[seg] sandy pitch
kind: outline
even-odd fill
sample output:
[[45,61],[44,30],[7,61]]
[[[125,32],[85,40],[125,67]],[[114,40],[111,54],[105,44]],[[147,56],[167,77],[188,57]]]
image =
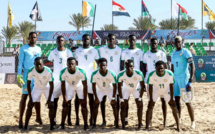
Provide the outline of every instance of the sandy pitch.
[[[102,120],[101,114],[99,108],[99,112],[97,122],[97,128],[93,130],[87,132],[83,131],[83,122],[81,112],[79,114],[80,120],[80,127],[72,126],[70,127],[66,126],[65,130],[63,131],[56,129],[52,132],[55,133],[75,133],[73,134],[82,133],[112,133],[123,134],[130,133],[134,134],[145,133],[165,133],[178,133],[175,129],[177,127],[168,127],[174,123],[174,121],[170,107],[168,107],[167,124],[167,128],[163,129],[162,125],[163,119],[161,108],[161,104],[159,100],[157,102],[154,109],[153,118],[153,126],[150,132],[147,132],[143,130],[145,126],[145,113],[147,106],[147,100],[146,93],[144,93],[143,102],[144,100],[143,125],[143,129],[139,131],[136,130],[137,126],[136,105],[132,96],[130,100],[129,111],[129,125],[126,126],[127,130],[114,129],[113,122],[114,118],[108,99],[106,102],[107,107],[106,110],[106,114],[107,126],[104,128],[100,127]],[[194,83],[195,93],[195,99],[193,104],[195,113],[196,126],[195,130],[190,129],[190,119],[187,110],[186,106],[182,103],[182,118],[181,133],[200,133],[198,134],[207,133],[215,133],[215,104],[214,106],[215,98],[215,83]],[[21,89],[16,85],[0,85],[0,133],[22,133],[18,128],[19,104],[21,93]],[[33,110],[33,114],[31,118],[28,131],[25,133],[52,133],[49,129],[48,110],[45,106],[46,101],[44,96],[42,96],[41,107],[41,114],[43,122],[42,126],[38,125],[35,121],[35,110]],[[59,102],[59,107],[57,115],[57,123],[59,127],[59,124],[61,119],[62,103],[62,96]],[[74,126],[75,123],[74,100],[72,106],[72,122]]]

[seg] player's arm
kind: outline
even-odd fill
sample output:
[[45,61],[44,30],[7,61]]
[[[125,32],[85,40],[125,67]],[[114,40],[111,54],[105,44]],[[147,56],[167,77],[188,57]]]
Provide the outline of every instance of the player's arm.
[[114,83],[113,86],[113,96],[111,97],[115,98],[116,93],[117,89],[116,83]]
[[31,81],[29,79],[27,82],[27,89],[29,96],[30,101],[33,102],[31,92]]
[[86,102],[87,98],[87,89],[88,91],[87,86],[87,80],[86,80],[82,81],[84,95],[84,99]]
[[193,61],[192,63],[189,64],[190,68],[190,77],[189,82],[192,82],[194,77],[195,70],[195,66]]
[[173,100],[174,92],[173,84],[170,84],[170,100]]
[[124,70],[124,64],[125,64],[124,60],[121,60],[120,65],[120,71]]
[[53,81],[50,81],[49,83],[50,87],[49,94],[47,102],[48,105],[51,101],[51,99],[53,92],[54,86]]
[[140,82],[141,87],[140,94],[139,98],[142,98],[144,91],[146,91],[145,86],[145,82],[143,81]]
[[175,65],[171,64],[171,70],[174,74],[174,66]]
[[98,100],[98,98],[96,90],[96,83],[92,83],[92,87],[95,98],[95,100]]
[[[145,72],[144,68],[144,64],[141,60],[140,62],[140,71],[144,74],[144,70]],[[144,77],[145,77],[146,76],[144,76]]]
[[63,97],[63,99],[66,103],[68,101],[66,97],[66,90],[65,81],[61,81],[61,89]]
[[20,48],[19,58],[18,69],[18,75],[22,76],[21,75],[23,67],[24,60],[25,56],[25,54],[23,50],[23,48]]
[[146,70],[147,64],[146,64],[142,62],[143,66],[143,71],[144,79],[146,77],[146,73],[147,71]]

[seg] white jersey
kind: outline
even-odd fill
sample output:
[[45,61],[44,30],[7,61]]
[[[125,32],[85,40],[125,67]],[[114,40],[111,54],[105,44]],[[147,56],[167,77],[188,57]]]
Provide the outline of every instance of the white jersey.
[[49,67],[44,66],[44,68],[43,72],[39,73],[39,71],[38,73],[35,67],[32,67],[32,68],[28,70],[27,79],[28,81],[32,81],[30,80],[34,79],[34,88],[39,89],[40,89],[44,90],[49,89],[49,82],[53,82],[54,80],[52,72]]
[[66,67],[67,67],[67,60],[69,57],[73,57],[73,54],[71,50],[66,48],[65,49],[64,51],[59,51],[58,48],[55,48],[55,49],[51,51],[48,57],[48,60],[52,62],[53,62],[54,70],[53,72],[55,75],[56,73],[59,78],[60,71]]
[[166,55],[163,51],[159,50],[155,53],[150,52],[152,51],[147,51],[143,56],[143,63],[146,64],[147,64],[147,69],[146,80],[148,75],[148,74],[155,70],[155,63],[160,60],[165,61],[163,62],[167,63],[167,60]]
[[121,59],[122,61],[126,61],[126,60],[130,59],[134,61],[134,69],[139,70],[140,70],[140,62],[142,61],[143,53],[139,48],[132,49],[128,49],[128,48],[124,50],[123,50],[121,55]]
[[148,77],[147,82],[147,84],[152,85],[157,88],[154,89],[158,90],[162,90],[164,92],[168,92],[169,88],[169,85],[174,83],[175,82],[173,73],[169,70],[165,70],[165,74],[162,76],[158,76],[156,72],[156,71],[151,72]]
[[96,59],[97,61],[100,57],[99,56],[98,49],[97,51],[94,47],[90,46],[91,47],[87,48],[80,47],[75,50],[74,55],[76,59],[78,62],[78,66],[86,71],[87,77],[89,79],[90,79],[92,72],[95,71],[94,68],[94,63]]
[[68,67],[64,69],[60,72],[60,81],[65,81],[72,87],[76,88],[83,87],[82,82],[83,81],[87,80],[86,74],[84,70],[78,67],[76,67],[76,70],[74,74],[72,74],[68,71]]
[[144,77],[141,71],[135,70],[133,70],[133,75],[131,77],[127,76],[126,70],[122,71],[121,71],[118,76],[117,81],[119,83],[123,82],[123,89],[129,90],[132,91],[137,90],[139,86],[139,82],[144,81]]
[[103,91],[108,90],[113,90],[113,84],[116,84],[117,83],[115,74],[110,70],[108,68],[107,73],[105,76],[101,75],[99,68],[98,70],[94,71],[92,74],[91,79],[91,83],[96,83],[96,84],[100,90],[105,90]]
[[120,71],[120,59],[122,51],[122,49],[120,47],[116,46],[114,46],[116,47],[112,49],[107,46],[106,46],[99,48],[99,53],[101,58],[103,58],[107,59],[108,63],[107,61],[108,65],[107,63],[107,68],[113,71],[114,73],[114,74],[118,75],[118,74]]

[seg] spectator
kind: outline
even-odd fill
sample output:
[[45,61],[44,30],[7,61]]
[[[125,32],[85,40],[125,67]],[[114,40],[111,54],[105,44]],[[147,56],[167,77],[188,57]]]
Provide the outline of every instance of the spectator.
[[101,45],[106,45],[106,39],[103,37],[101,41]]
[[164,44],[164,40],[162,36],[161,35],[159,42],[160,47],[162,44]]
[[195,57],[196,54],[195,49],[193,47],[194,43],[191,43],[190,46],[190,50],[193,56],[194,55]]
[[19,53],[19,52],[15,46],[13,53],[13,54],[14,57],[18,57]]
[[17,48],[18,53],[20,49],[20,45],[18,43]]
[[97,37],[96,40],[94,42],[94,46],[100,46],[99,41],[99,39]]
[[148,40],[147,41],[149,46],[151,43],[151,41],[152,37],[150,36]]
[[161,52],[162,51],[166,53],[166,55],[169,54],[165,49],[164,46],[165,48],[165,46],[164,42],[161,46],[160,50],[161,48]]
[[172,45],[172,42],[168,34],[166,41],[166,47],[168,45]]
[[70,43],[69,48],[75,47],[75,43],[74,42],[70,37],[69,41],[69,45]]
[[126,39],[124,41],[123,46],[125,46],[129,45],[129,41],[127,36]]
[[42,55],[43,60],[45,57],[46,59],[46,56],[44,52]]
[[119,46],[117,45],[119,44],[117,38],[115,41],[115,45]]

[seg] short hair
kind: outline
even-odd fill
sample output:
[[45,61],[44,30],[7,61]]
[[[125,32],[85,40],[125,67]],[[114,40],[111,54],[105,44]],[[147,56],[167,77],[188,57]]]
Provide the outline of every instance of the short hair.
[[61,39],[59,38],[64,38],[65,40],[64,36],[61,35],[57,37],[57,40]]
[[156,40],[157,41],[158,41],[157,38],[153,38],[152,37],[151,42]]
[[35,62],[40,61],[38,60],[42,60],[43,62],[43,58],[41,57],[36,57],[34,61]]
[[72,57],[69,57],[67,60],[68,63],[70,61],[73,60],[77,61],[76,58]]
[[90,37],[90,35],[88,34],[84,34],[82,37],[82,39],[88,36]]
[[129,34],[129,39],[133,37],[133,36],[136,37],[135,35],[131,34],[130,36]]
[[190,45],[192,45],[190,46],[194,45],[193,41]]
[[103,62],[106,62],[107,64],[107,59],[105,58],[100,58],[98,62],[99,64]]
[[30,35],[36,34],[37,36],[37,33],[35,32],[30,32],[29,35],[30,38],[32,36]]
[[182,41],[182,37],[180,36],[175,36],[175,40],[178,39],[180,41]]
[[72,40],[73,41],[70,37],[69,40]]
[[128,59],[125,63],[126,66],[130,64],[130,63],[134,63],[134,61],[130,59]]
[[166,66],[165,65],[165,62],[160,60],[155,63],[155,67],[162,65]]
[[113,33],[109,33],[111,34],[108,34],[108,38],[112,37],[112,36],[116,37]]

